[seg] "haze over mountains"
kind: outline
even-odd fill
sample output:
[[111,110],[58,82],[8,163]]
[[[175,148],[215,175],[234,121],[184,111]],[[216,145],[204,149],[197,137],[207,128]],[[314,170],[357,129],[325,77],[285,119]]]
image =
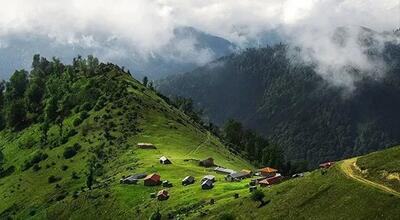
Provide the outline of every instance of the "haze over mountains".
[[[231,118],[241,121],[244,125],[257,130],[284,148],[289,159],[300,160],[307,160],[314,165],[321,161],[344,158],[391,146],[400,143],[400,133],[398,126],[400,119],[397,113],[400,109],[398,104],[400,100],[399,93],[400,48],[398,32],[392,33],[380,33],[364,28],[360,28],[355,43],[360,53],[349,63],[339,60],[330,65],[322,60],[304,62],[304,54],[313,54],[298,48],[293,48],[289,45],[279,45],[272,47],[248,50],[242,53],[221,58],[203,67],[182,75],[172,76],[160,82],[159,89],[166,94],[191,98],[210,120],[221,125]],[[352,44],[355,39],[349,38],[351,29],[342,27],[333,32],[331,44],[335,44],[339,47],[346,47]],[[382,42],[378,39],[389,39]],[[343,57],[350,56],[343,53]]]

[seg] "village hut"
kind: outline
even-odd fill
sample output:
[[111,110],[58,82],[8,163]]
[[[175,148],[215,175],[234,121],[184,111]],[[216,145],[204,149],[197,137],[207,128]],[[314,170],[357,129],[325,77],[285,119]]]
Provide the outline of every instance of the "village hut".
[[240,171],[243,172],[248,173],[251,177],[253,174],[254,173],[250,170],[244,169]]
[[327,169],[334,165],[336,163],[334,162],[326,162],[321,164],[318,166],[322,169]]
[[122,178],[120,181],[120,183],[125,184],[137,184],[138,180],[141,179],[145,178],[147,175],[144,173],[139,173],[141,174],[136,174],[129,176],[125,178]]
[[167,157],[163,156],[162,157],[161,156],[159,160],[161,164],[171,164],[171,162]]
[[225,174],[231,174],[237,172],[235,171],[234,170],[221,167],[217,167],[213,169],[215,170],[214,171],[218,173]]
[[266,177],[271,177],[275,176],[278,170],[275,169],[270,167],[264,167],[266,168],[259,169],[259,172],[261,176]]
[[192,176],[186,176],[182,181],[182,185],[189,185],[194,183],[195,182],[195,178]]
[[247,172],[239,172],[235,173],[229,174],[225,177],[225,180],[233,182],[231,181],[240,181],[246,178],[250,178],[252,176]]
[[203,189],[209,189],[213,188],[213,181],[209,179],[207,179],[201,183],[202,190]]
[[160,175],[154,173],[149,175],[144,178],[144,185],[147,186],[153,186],[160,185],[161,183],[160,179],[161,179]]
[[201,181],[202,182],[206,181],[207,180],[211,180],[209,181],[215,182],[216,180],[215,176],[211,175],[207,175],[203,177]]
[[168,188],[173,186],[173,184],[167,180],[163,180],[165,181],[162,181],[162,186],[164,187],[168,187]]
[[157,194],[157,199],[161,201],[169,199],[169,195],[168,191],[163,189],[164,190],[160,190]]
[[252,192],[256,190],[257,188],[257,186],[250,186],[249,188],[249,192]]
[[281,181],[282,177],[278,172],[275,176],[266,178],[260,181],[259,182],[260,186],[267,186],[278,183]]
[[214,166],[214,159],[210,157],[211,158],[208,158],[204,160],[199,161],[199,165],[205,167],[210,167]]
[[150,143],[138,143],[137,146],[142,149],[156,149],[155,145],[154,145]]

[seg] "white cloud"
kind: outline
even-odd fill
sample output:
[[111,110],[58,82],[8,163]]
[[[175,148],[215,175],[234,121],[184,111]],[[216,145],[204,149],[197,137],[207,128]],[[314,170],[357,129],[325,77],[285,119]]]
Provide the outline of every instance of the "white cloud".
[[392,30],[400,26],[400,4],[398,0],[247,0],[238,1],[226,0],[86,0],[0,0],[0,47],[5,47],[9,38],[16,36],[24,36],[35,35],[48,37],[56,44],[96,49],[102,58],[137,55],[145,59],[155,54],[166,56],[173,60],[202,64],[216,58],[209,50],[202,48],[196,48],[195,38],[178,42],[175,49],[168,48],[169,43],[174,40],[174,29],[183,26],[190,26],[205,32],[225,38],[239,45],[245,45],[250,40],[254,40],[267,31],[278,28],[284,34],[295,44],[313,52],[312,54],[306,54],[306,58],[319,62],[319,71],[329,75],[326,65],[342,67],[350,63],[362,66],[369,64],[361,50],[351,39],[346,47],[336,47],[330,40],[331,35],[337,26],[365,26],[379,31]]

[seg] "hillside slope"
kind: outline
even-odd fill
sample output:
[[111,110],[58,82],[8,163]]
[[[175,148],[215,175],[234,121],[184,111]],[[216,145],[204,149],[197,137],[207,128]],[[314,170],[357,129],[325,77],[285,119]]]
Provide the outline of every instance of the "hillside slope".
[[[79,67],[65,67],[66,71],[58,75],[49,74],[52,80],[60,79],[55,91],[62,90],[61,100],[70,95],[77,95],[74,100],[78,102],[65,117],[62,122],[50,123],[46,136],[46,141],[43,141],[43,123],[40,117],[17,132],[7,128],[0,132],[1,169],[0,182],[0,219],[25,219],[31,217],[35,219],[106,219],[114,218],[127,219],[134,217],[138,219],[145,219],[158,209],[163,213],[170,213],[174,216],[180,213],[189,214],[211,198],[229,200],[236,189],[245,188],[242,184],[229,184],[222,181],[222,175],[216,175],[219,182],[212,191],[202,191],[198,182],[205,174],[215,174],[211,169],[199,167],[197,163],[185,159],[194,159],[198,160],[213,157],[216,164],[238,170],[253,167],[245,161],[233,155],[215,138],[177,109],[169,105],[152,90],[145,87],[118,67],[111,64],[99,64],[94,75],[88,75],[89,70]],[[123,185],[119,183],[120,177],[143,172],[148,173],[155,172],[161,175],[162,180],[168,180],[175,185],[169,191],[172,197],[167,201],[160,203],[150,197],[150,193],[157,192],[162,186],[147,187],[141,182],[137,185]],[[181,180],[188,175],[194,175],[197,180],[195,184],[186,187],[180,186]],[[79,96],[93,95],[96,105],[79,104]],[[155,144],[157,150],[137,149],[137,142],[149,142]],[[159,158],[164,155],[173,162],[169,165],[160,165]],[[46,94],[42,103],[48,107],[50,94]],[[88,61],[82,60],[82,66]],[[46,86],[52,85],[47,81]]]
[[311,165],[316,165],[321,161],[344,158],[367,153],[395,145],[400,142],[400,118],[397,113],[400,109],[400,80],[399,76],[400,68],[400,45],[387,43],[380,54],[374,56],[380,57],[385,63],[388,68],[379,70],[384,77],[379,80],[366,76],[358,81],[355,85],[356,89],[351,93],[340,87],[333,86],[325,81],[315,71],[313,66],[300,63],[292,57],[287,55],[288,47],[284,45],[280,45],[270,48],[249,49],[243,53],[224,57],[192,72],[168,78],[159,82],[159,90],[167,95],[188,97],[192,99],[211,121],[221,125],[231,118],[241,121],[245,126],[256,130],[267,137],[273,142],[285,148],[286,156],[292,160],[300,160],[307,159]]
[[[400,211],[398,204],[400,201],[399,191],[400,181],[381,177],[380,180],[366,177],[370,182],[360,181],[348,176],[347,170],[342,170],[348,161],[355,161],[356,157],[351,159],[337,162],[335,166],[329,169],[324,173],[319,170],[314,171],[304,177],[289,180],[277,185],[264,189],[266,197],[263,199],[269,203],[263,207],[257,208],[258,203],[254,202],[248,197],[229,203],[224,209],[218,208],[211,211],[209,219],[212,219],[222,213],[230,213],[238,219],[394,219],[398,218]],[[364,166],[368,166],[370,175],[375,171],[383,169],[400,162],[400,157],[396,156],[399,152],[399,146],[360,157],[357,163]],[[348,166],[352,173],[358,173],[357,168],[353,166]],[[382,184],[393,188],[389,191],[382,189]],[[398,172],[398,165],[396,169],[390,172]]]

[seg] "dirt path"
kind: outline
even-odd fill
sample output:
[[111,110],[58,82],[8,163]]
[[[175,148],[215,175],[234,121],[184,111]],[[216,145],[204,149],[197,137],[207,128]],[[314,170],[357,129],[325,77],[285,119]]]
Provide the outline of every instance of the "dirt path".
[[400,197],[400,192],[398,192],[388,187],[383,185],[366,179],[359,175],[354,172],[354,169],[357,169],[357,165],[356,164],[357,158],[353,158],[342,161],[340,164],[340,169],[348,176],[353,179],[362,183],[378,189],[386,192],[396,196]]
[[202,142],[193,150],[189,152],[189,153],[184,156],[187,157],[197,152],[203,145],[209,141],[210,141],[211,134],[208,130],[207,133],[207,138]]

